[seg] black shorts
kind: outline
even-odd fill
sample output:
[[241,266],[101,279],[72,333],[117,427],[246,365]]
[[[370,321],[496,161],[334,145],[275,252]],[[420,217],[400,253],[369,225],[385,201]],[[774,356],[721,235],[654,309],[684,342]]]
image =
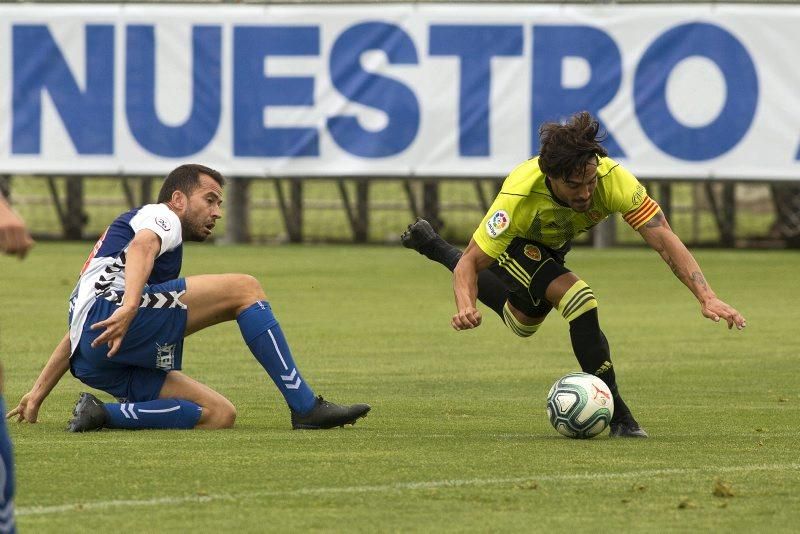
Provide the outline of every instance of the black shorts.
[[564,265],[566,254],[572,247],[568,244],[559,249],[552,249],[539,243],[521,238],[514,238],[512,242],[490,267],[489,269],[503,281],[509,291],[508,302],[529,317],[544,317],[553,307],[545,300],[545,292],[550,283],[557,277],[569,271]]

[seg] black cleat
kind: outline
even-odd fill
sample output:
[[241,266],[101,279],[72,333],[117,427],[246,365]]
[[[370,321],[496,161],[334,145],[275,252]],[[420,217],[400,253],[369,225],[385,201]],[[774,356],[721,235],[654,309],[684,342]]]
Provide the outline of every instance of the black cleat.
[[72,432],[79,432],[94,431],[102,429],[108,423],[108,416],[102,402],[92,394],[84,392],[81,393],[72,413],[73,417],[68,424],[67,431]]
[[628,413],[619,418],[616,422],[612,420],[610,426],[610,436],[613,437],[636,438],[647,438],[649,437],[646,431],[638,424],[630,413]]
[[420,248],[439,236],[428,221],[417,217],[416,221],[408,226],[406,231],[400,237],[401,242],[404,247],[415,250],[419,252]]
[[347,424],[354,425],[357,419],[365,417],[372,407],[366,404],[357,404],[349,406],[343,406],[324,400],[322,396],[318,396],[314,408],[304,415],[299,414],[292,410],[291,413],[291,420],[293,429],[327,429],[335,427],[342,427]]

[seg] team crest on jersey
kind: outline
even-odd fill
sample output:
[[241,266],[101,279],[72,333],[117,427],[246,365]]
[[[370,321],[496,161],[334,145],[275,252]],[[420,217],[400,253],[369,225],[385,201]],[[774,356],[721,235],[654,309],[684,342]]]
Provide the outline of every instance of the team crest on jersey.
[[599,210],[595,209],[590,209],[587,214],[587,215],[591,221],[595,223],[599,222],[602,218],[602,214]]
[[164,217],[158,216],[155,219],[156,224],[164,230],[164,231],[169,232],[171,227],[169,223]]
[[487,233],[493,238],[496,238],[502,234],[509,226],[511,218],[505,210],[497,210],[489,219],[486,224]]
[[640,184],[638,184],[632,196],[632,200],[633,206],[638,206],[642,201],[644,197],[645,193],[645,187]]
[[541,257],[541,252],[539,248],[534,245],[526,244],[523,251],[525,255],[529,258],[534,261],[540,261],[542,256]]
[[159,345],[157,342],[156,366],[158,369],[167,370],[172,370],[174,363],[174,355],[176,344]]

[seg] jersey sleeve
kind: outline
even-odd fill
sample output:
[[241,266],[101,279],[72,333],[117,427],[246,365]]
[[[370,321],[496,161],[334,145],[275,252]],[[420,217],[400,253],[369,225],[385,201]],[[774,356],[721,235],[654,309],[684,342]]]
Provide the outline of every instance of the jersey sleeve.
[[142,230],[147,229],[152,231],[158,235],[161,241],[161,248],[159,252],[159,256],[176,248],[182,243],[182,233],[181,222],[177,215],[164,204],[151,204],[142,207],[136,215],[131,219],[129,223],[135,234]]
[[620,165],[616,164],[610,172],[608,177],[611,183],[610,192],[609,208],[613,212],[622,214],[625,220],[635,231],[655,216],[661,207],[648,195],[644,186],[637,180],[635,176]]
[[483,252],[493,258],[498,258],[510,244],[514,237],[523,234],[526,230],[520,227],[521,219],[518,208],[530,193],[531,183],[525,166],[521,165],[510,174],[492,205],[473,235],[473,239]]

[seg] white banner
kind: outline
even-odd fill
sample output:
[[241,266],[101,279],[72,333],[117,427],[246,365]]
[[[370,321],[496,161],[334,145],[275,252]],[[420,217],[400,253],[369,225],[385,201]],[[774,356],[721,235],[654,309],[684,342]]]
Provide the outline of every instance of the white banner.
[[800,73],[794,53],[800,50],[800,5],[559,6],[489,5],[212,6],[208,5],[1,5],[0,10],[0,173],[163,174],[182,162],[200,162],[233,176],[397,175],[402,176],[501,176],[538,151],[538,129],[542,122],[562,119],[584,108],[595,114],[609,134],[605,144],[611,155],[643,178],[800,179]]

